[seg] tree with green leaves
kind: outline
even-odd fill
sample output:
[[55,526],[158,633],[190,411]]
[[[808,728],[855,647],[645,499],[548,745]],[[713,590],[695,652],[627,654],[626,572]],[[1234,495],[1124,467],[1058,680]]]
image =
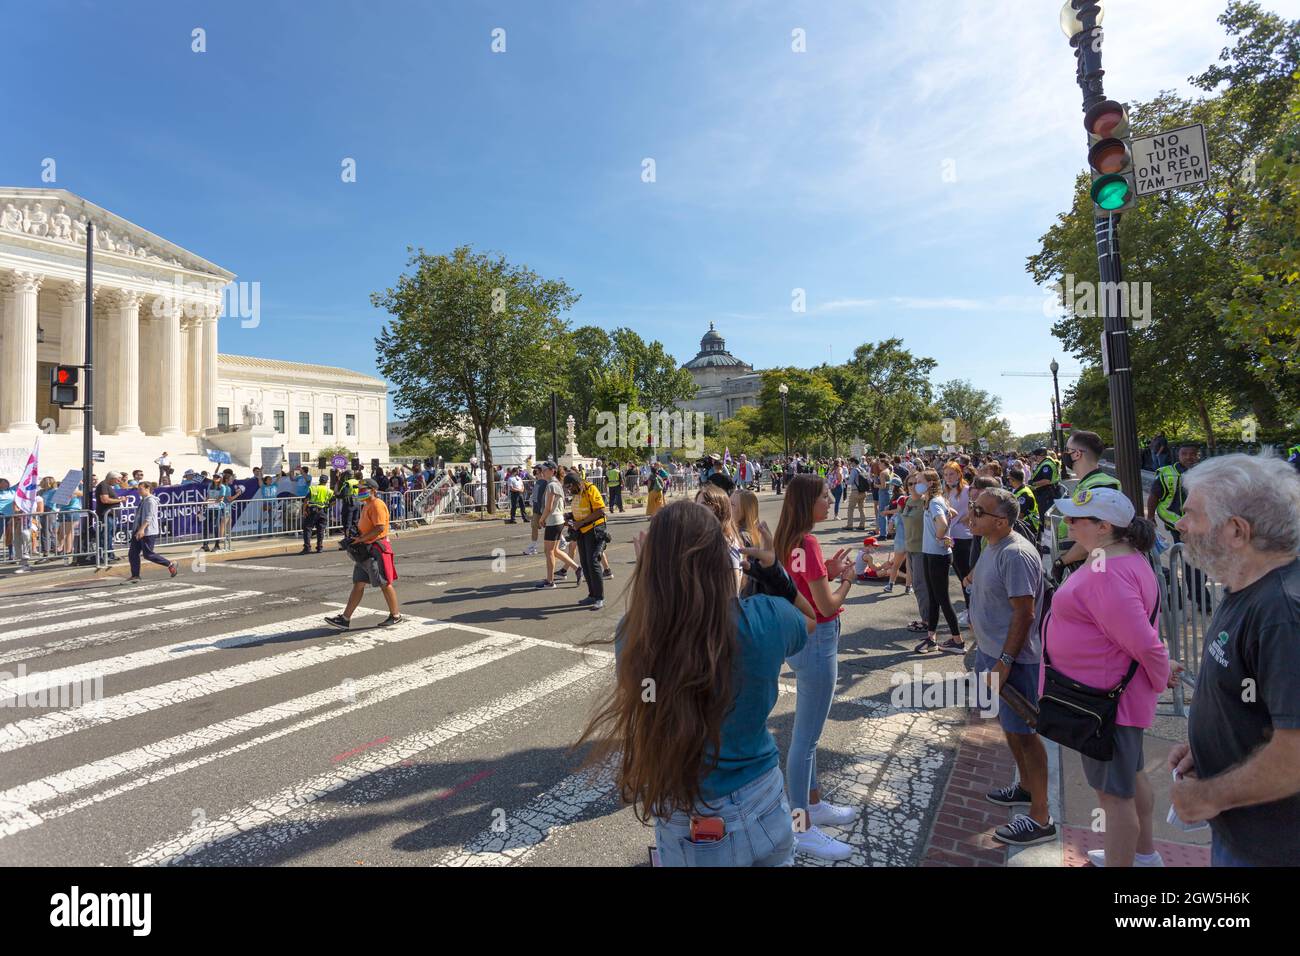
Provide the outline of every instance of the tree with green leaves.
[[930,377],[937,364],[933,359],[915,356],[904,347],[900,338],[891,338],[875,344],[868,343],[858,346],[849,364],[857,377],[854,418],[858,437],[866,439],[872,450],[881,453],[897,450],[912,436],[919,425],[930,417],[933,394]]
[[467,417],[483,452],[488,485],[488,510],[494,512],[496,499],[489,433],[509,422],[513,410],[541,403],[559,377],[560,350],[540,347],[560,340],[567,329],[563,316],[580,298],[563,280],[544,279],[525,266],[510,264],[504,257],[476,253],[468,246],[459,246],[446,256],[413,249],[407,268],[394,287],[371,295],[372,303],[391,314],[376,341],[379,368],[393,386],[395,405],[405,413],[411,433],[420,434],[459,426]]
[[760,420],[764,431],[782,435],[782,405],[779,387],[784,383],[789,389],[786,399],[786,420],[792,453],[804,449],[811,442],[825,436],[825,425],[840,402],[831,384],[814,370],[787,367],[763,371],[759,400]]

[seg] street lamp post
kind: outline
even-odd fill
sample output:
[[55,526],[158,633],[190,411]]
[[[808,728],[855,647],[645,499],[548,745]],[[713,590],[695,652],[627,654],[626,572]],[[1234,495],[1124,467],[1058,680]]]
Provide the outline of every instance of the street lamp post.
[[[1128,338],[1128,322],[1118,300],[1109,293],[1097,296],[1104,323],[1103,358],[1107,372],[1117,476],[1125,493],[1141,513],[1143,505]],[[1095,109],[1107,110],[1103,82],[1101,24],[1104,14],[1100,0],[1067,0],[1061,11],[1061,29],[1070,39],[1077,61],[1077,82],[1083,94],[1085,125],[1093,118]],[[1118,236],[1119,214],[1113,213],[1096,215],[1094,226],[1101,289],[1119,289],[1123,278]]]
[[1064,442],[1063,429],[1061,425],[1062,417],[1058,378],[1059,365],[1054,358],[1049,365],[1053,380],[1054,405],[1053,432],[1058,453],[1063,459],[1064,455]]
[[781,383],[778,390],[781,398],[783,434],[785,457],[788,462],[790,455],[787,420],[787,397],[789,389],[785,383]]

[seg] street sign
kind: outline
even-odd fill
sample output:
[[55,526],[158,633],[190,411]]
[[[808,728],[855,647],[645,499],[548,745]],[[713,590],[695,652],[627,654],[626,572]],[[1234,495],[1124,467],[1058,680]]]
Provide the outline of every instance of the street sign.
[[105,452],[102,450],[92,450],[92,461],[99,462],[105,462]]
[[1203,124],[1195,124],[1132,140],[1132,153],[1137,196],[1142,197],[1166,190],[1201,185],[1208,182],[1208,151]]
[[347,468],[349,463],[347,457],[340,455],[336,455],[331,458],[330,463],[331,467],[338,470],[342,470]]

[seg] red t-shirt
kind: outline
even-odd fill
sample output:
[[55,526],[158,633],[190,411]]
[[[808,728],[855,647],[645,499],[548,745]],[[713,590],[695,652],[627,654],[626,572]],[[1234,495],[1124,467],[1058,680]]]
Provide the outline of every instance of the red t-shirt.
[[812,595],[810,582],[828,577],[826,567],[818,541],[811,533],[804,536],[800,551],[791,555],[786,565],[787,570],[794,581],[798,590],[816,610],[816,619],[819,624],[834,620],[843,609],[838,609],[830,616],[823,615]]

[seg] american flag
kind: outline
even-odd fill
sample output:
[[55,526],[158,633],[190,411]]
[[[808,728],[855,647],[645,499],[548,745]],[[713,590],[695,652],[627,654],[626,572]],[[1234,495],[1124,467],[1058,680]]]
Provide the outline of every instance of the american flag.
[[35,510],[35,502],[38,496],[38,487],[39,483],[38,474],[39,436],[30,454],[16,488],[15,503],[16,508],[30,514]]

